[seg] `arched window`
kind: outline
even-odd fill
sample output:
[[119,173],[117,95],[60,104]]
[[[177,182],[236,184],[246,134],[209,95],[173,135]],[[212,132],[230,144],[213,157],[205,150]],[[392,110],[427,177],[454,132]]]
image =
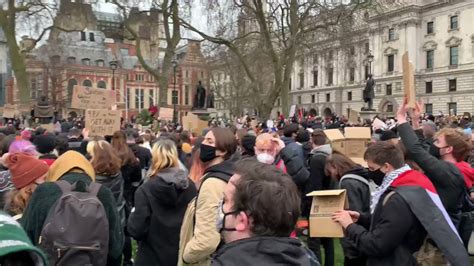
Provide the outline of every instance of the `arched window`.
[[102,89],[106,89],[106,82],[101,80],[101,81],[98,82],[97,87]]
[[77,81],[74,79],[70,79],[68,82],[67,91],[68,95],[67,98],[68,96],[68,101],[71,101],[73,93],[74,86],[78,85],[77,84]]
[[89,80],[87,79],[83,81],[83,86],[88,87],[92,87],[92,82]]

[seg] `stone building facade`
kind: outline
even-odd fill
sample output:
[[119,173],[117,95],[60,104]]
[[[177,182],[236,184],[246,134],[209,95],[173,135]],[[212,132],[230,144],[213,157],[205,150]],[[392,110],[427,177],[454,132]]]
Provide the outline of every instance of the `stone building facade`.
[[[315,45],[315,49],[308,52],[296,63],[292,76],[292,83],[290,92],[292,103],[306,109],[315,108],[319,114],[330,113],[346,115],[350,109],[359,110],[364,106],[362,99],[362,91],[365,85],[367,75],[370,71],[376,81],[374,108],[383,114],[393,116],[403,98],[402,56],[406,51],[414,65],[417,97],[425,102],[425,112],[438,114],[439,112],[456,114],[474,111],[474,25],[472,21],[474,14],[474,2],[469,0],[446,1],[442,0],[420,0],[410,1],[379,14],[364,14],[365,23],[348,35],[346,41],[326,40]],[[373,62],[369,63],[368,57],[369,51],[373,56]]]
[[[159,91],[159,85],[154,76],[147,72],[139,62],[135,42],[123,27],[122,17],[116,14],[93,11],[89,4],[82,1],[61,0],[61,4],[67,8],[55,18],[59,24],[67,28],[67,20],[76,21],[81,30],[69,32],[53,32],[50,36],[47,43],[26,55],[27,71],[29,75],[30,93],[31,98],[30,105],[34,104],[41,95],[47,95],[57,109],[61,109],[64,116],[71,111],[79,111],[71,109],[71,99],[74,85],[79,85],[102,89],[115,90],[118,108],[130,118],[137,115],[141,110],[146,109],[158,103]],[[195,84],[200,80],[207,86],[208,75],[205,61],[201,51],[200,43],[192,40],[186,40],[177,51],[177,79],[174,85],[173,70],[169,76],[168,91],[168,106],[172,106],[175,99],[177,100],[178,113],[182,116],[192,108]],[[161,14],[155,9],[147,13],[132,9],[129,18],[132,26],[139,34],[143,59],[151,66],[160,66],[162,58],[164,44]],[[15,105],[19,101],[16,89],[11,89],[7,95],[9,99],[8,104]],[[84,12],[77,18],[71,18],[75,13],[68,12],[69,8],[75,8]],[[113,70],[110,65],[112,61],[117,61],[117,69]]]

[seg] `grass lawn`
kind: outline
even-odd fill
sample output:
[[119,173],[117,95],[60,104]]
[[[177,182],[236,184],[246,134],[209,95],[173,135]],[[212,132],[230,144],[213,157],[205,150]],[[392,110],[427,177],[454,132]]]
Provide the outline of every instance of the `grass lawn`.
[[[341,245],[340,246],[340,241],[337,239],[336,238],[334,242],[335,254],[335,266],[339,266],[344,265],[344,257]],[[132,248],[133,258],[135,259],[136,257],[137,245],[136,241],[132,239]],[[471,260],[473,266],[474,264],[474,257],[471,256]],[[324,250],[322,253],[323,258],[322,259],[324,263]],[[323,265],[323,263],[320,264]]]

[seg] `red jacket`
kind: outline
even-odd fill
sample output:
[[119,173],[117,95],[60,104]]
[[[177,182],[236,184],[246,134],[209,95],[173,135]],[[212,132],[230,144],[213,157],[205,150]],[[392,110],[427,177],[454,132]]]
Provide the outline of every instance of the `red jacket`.
[[468,189],[470,189],[471,188],[474,181],[474,169],[466,162],[463,161],[461,162],[456,163],[456,166],[460,171],[463,174],[465,183]]

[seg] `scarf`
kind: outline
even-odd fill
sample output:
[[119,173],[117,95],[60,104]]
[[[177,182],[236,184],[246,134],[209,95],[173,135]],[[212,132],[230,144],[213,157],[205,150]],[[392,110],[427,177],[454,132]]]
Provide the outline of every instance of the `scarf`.
[[389,173],[385,176],[383,180],[381,185],[372,193],[371,198],[371,214],[373,214],[376,207],[380,199],[380,198],[391,185],[394,180],[401,174],[412,169],[407,165],[405,164],[404,166]]

